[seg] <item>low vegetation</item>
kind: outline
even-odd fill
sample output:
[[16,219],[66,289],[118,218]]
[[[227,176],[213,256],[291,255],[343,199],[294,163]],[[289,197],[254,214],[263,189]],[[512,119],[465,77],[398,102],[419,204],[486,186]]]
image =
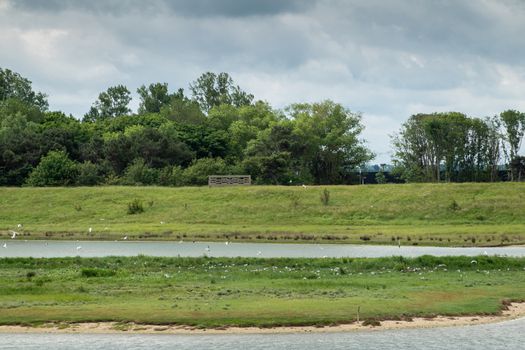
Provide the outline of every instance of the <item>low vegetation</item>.
[[525,259],[493,257],[453,257],[443,258],[427,256],[411,259],[399,257],[371,259],[265,259],[243,258],[156,258],[140,256],[132,257],[35,259],[31,258],[0,258],[0,324],[28,324],[37,325],[47,322],[63,324],[74,322],[101,321],[131,322],[150,324],[180,324],[198,327],[310,325],[325,325],[356,321],[358,307],[360,319],[376,326],[382,319],[408,319],[413,316],[498,314],[505,302],[525,299]]
[[294,187],[261,186],[213,188],[203,187],[170,188],[156,187],[0,188],[0,239],[10,239],[13,230],[19,233],[18,239],[122,239],[125,235],[130,240],[193,240],[283,242],[333,242],[385,244],[458,246],[495,246],[525,243],[525,183],[465,183],[461,184],[405,184],[401,185]]

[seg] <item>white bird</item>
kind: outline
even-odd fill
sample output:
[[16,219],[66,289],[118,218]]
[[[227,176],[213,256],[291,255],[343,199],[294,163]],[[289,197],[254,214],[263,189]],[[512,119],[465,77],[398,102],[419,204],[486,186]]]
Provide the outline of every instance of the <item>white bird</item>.
[[226,240],[225,245],[229,245],[229,242],[227,241]]
[[15,239],[16,237],[17,234],[18,236],[18,232],[12,230],[8,231],[12,233],[11,239]]
[[304,183],[302,186],[305,190],[307,187]]
[[127,240],[128,238],[128,236],[126,236],[122,239]]
[[81,246],[77,246],[76,249],[78,251],[82,249],[82,247]]
[[18,224],[17,226],[18,228],[22,228],[24,226],[22,224]]
[[483,255],[488,256],[488,252],[485,250],[483,253]]
[[471,263],[472,264],[476,264],[479,263],[475,260],[472,260]]
[[162,226],[165,222],[164,221],[160,221],[160,223]]
[[92,227],[89,227],[88,230],[89,233],[93,232],[92,231]]
[[4,243],[3,246],[3,248],[7,248],[7,243]]

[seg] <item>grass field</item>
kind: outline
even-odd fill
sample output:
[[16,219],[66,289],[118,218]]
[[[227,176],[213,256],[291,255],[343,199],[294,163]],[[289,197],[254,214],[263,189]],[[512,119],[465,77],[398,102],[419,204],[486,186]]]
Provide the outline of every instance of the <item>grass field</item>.
[[[323,242],[378,243],[416,245],[491,246],[525,243],[525,183],[467,183],[463,184],[426,184],[302,187],[261,186],[212,188],[205,187],[183,188],[138,187],[24,188],[0,188],[0,233],[5,237],[11,234],[8,230],[17,230],[25,239],[120,239],[126,234],[130,239],[179,240],[222,240],[284,242]],[[129,203],[135,199],[142,201],[144,212],[132,215],[127,213]],[[324,189],[328,189],[330,198],[326,205],[319,199]]]
[[0,259],[0,324],[23,324],[38,325],[45,322],[92,322],[103,321],[132,322],[150,324],[180,324],[200,327],[247,326],[322,325],[353,322],[357,316],[357,308],[360,307],[360,319],[406,319],[413,316],[495,314],[500,311],[503,301],[519,301],[525,299],[525,259],[477,256],[475,264],[470,257],[441,258],[426,256],[414,259],[394,258],[368,259],[289,259],[155,258],[139,256],[130,258],[66,258],[44,259],[8,258]]

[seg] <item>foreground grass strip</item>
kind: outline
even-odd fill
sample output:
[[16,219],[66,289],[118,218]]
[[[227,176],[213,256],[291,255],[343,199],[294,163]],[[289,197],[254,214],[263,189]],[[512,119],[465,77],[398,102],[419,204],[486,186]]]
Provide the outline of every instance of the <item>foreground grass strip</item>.
[[223,258],[157,258],[140,256],[132,257],[35,259],[31,258],[0,258],[0,325],[25,324],[95,322],[108,321],[163,325],[186,325],[203,328],[231,326],[255,326],[259,327],[340,324],[355,322],[359,306],[361,320],[404,319],[417,316],[452,315],[476,315],[499,314],[504,301],[525,301],[525,259],[494,257],[441,257],[357,259],[275,259]]
[[[297,187],[263,186],[211,188],[205,187],[183,188],[148,187],[40,188],[0,188],[0,239],[12,236],[11,229],[20,232],[19,238],[70,239],[122,239],[125,235],[130,240],[228,240],[232,241],[381,243],[411,245],[493,246],[525,243],[525,183],[465,183],[461,184],[414,184],[396,185]],[[129,205],[135,201],[142,204],[143,212],[129,213]],[[329,191],[329,199],[325,204],[321,199],[325,189]]]

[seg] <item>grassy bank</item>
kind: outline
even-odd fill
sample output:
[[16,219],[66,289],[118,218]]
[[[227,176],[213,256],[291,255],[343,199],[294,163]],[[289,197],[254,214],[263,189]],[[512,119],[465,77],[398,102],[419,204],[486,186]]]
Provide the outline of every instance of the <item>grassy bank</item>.
[[[129,239],[180,240],[224,240],[282,242],[339,242],[396,244],[399,239],[402,244],[480,246],[525,244],[525,183],[497,183],[493,184],[467,183],[463,184],[418,184],[363,186],[294,187],[265,186],[214,188],[108,187],[80,188],[0,188],[0,233],[5,237],[13,230],[19,231],[24,238],[69,239],[122,239],[125,234]],[[135,199],[141,201],[144,212],[128,215],[128,204]],[[320,198],[324,189],[329,190],[329,200],[324,204]]]
[[404,319],[414,316],[496,314],[501,310],[503,300],[525,300],[525,259],[486,257],[469,258],[463,257],[440,258],[427,256],[414,259],[393,258],[371,259],[281,259],[153,258],[140,256],[131,258],[66,258],[46,259],[0,258],[0,324],[40,324],[46,322],[92,322],[103,321],[132,322],[150,324],[181,324],[199,327],[246,326],[321,325],[353,322],[357,316],[357,308],[360,307],[360,319]]

